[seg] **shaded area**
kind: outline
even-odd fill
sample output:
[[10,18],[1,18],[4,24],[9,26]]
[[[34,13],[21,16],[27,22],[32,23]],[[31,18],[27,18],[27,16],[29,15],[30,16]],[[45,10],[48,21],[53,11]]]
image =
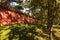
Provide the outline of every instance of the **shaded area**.
[[[42,31],[42,29],[39,29],[36,24],[30,24],[30,23],[29,24],[24,24],[24,23],[23,24],[14,24],[14,25],[11,25],[9,26],[9,25],[5,25],[5,27],[3,26],[1,27],[1,29],[0,29],[1,31],[0,30],[1,40],[7,40],[8,39],[8,40],[14,40],[15,39],[15,40],[41,40],[44,39],[45,40],[45,39],[48,39],[48,35],[47,34],[44,34],[44,32]],[[5,32],[5,31],[7,31]],[[4,37],[2,38],[2,37]],[[7,33],[6,32],[7,32]]]
[[[0,27],[0,39],[3,40],[49,40],[48,37],[48,33],[47,35],[46,30],[44,31],[42,31],[46,28],[42,26],[44,25],[40,25],[40,26],[36,24],[30,23],[26,24],[28,23],[22,23],[20,24],[13,24],[5,25]],[[52,39],[57,40],[57,39],[60,40],[60,37],[56,36],[59,35],[56,31],[58,30],[55,31],[54,26],[53,28],[54,30],[52,30]],[[58,34],[55,34],[56,33]]]
[[[29,30],[26,29],[23,29],[23,30],[19,30],[20,28],[17,27],[16,28],[14,28],[11,31],[10,35],[9,35],[9,40],[13,40],[14,37],[16,37],[18,35],[18,40],[34,40],[33,33],[31,37],[27,36],[28,31],[29,32]],[[30,31],[31,31],[31,30]]]

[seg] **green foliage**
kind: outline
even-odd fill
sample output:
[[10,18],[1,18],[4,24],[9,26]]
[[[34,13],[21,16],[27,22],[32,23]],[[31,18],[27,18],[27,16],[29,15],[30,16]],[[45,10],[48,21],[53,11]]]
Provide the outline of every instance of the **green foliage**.
[[[25,23],[21,23],[21,24],[10,24],[10,25],[4,25],[4,26],[0,26],[0,38],[1,40],[35,40],[40,38],[38,38],[38,33],[40,35],[42,33],[42,30],[38,28],[38,25],[37,24],[29,23],[28,24],[27,23],[25,24]],[[43,34],[41,35],[43,39],[43,37],[46,38],[48,36]],[[43,35],[43,36],[42,35]],[[37,37],[36,36],[37,36]]]
[[[24,7],[27,7],[27,6],[32,7],[32,11],[33,11],[32,14],[38,19],[38,22],[34,24],[34,23],[21,23],[21,24],[10,24],[10,25],[4,25],[4,26],[0,26],[0,38],[1,40],[12,40],[13,39],[13,40],[49,40],[49,38],[48,38],[48,34],[46,34],[47,31],[50,32],[47,30],[47,27],[50,27],[50,25],[52,25],[52,33],[53,33],[53,38],[54,38],[54,40],[58,39],[58,40],[60,40],[59,38],[60,38],[60,37],[55,36],[58,35],[59,31],[57,28],[59,28],[60,29],[60,27],[57,27],[60,26],[60,3],[57,2],[55,5],[55,0],[31,0],[31,2],[30,3],[27,3],[25,4],[25,3],[22,3],[22,4]],[[37,11],[36,9],[40,9],[40,11]],[[53,28],[53,27],[55,27],[55,25],[58,25],[58,26],[56,26],[56,28]],[[48,3],[50,4],[48,5]],[[51,20],[52,17],[52,20]],[[50,12],[48,13],[48,12]],[[58,30],[58,32],[57,31]],[[30,5],[29,5],[30,4]],[[53,21],[53,22],[52,21]],[[50,22],[50,23],[49,23]],[[52,22],[52,23],[51,22]],[[48,26],[47,26],[48,25]],[[56,34],[56,35],[55,34]]]

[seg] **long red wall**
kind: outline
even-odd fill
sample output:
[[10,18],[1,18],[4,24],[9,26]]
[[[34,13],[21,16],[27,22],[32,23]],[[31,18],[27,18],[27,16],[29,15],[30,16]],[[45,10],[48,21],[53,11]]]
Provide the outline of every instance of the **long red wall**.
[[23,15],[22,13],[18,13],[11,11],[5,10],[1,9],[3,10],[0,10],[0,25],[12,24],[19,23],[30,22],[31,23],[37,21],[35,19],[29,16]]

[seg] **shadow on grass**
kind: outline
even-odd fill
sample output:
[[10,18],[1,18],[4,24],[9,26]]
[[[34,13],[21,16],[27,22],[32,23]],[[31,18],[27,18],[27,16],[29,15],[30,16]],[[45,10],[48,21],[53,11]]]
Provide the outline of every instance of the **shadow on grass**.
[[[9,38],[8,36],[9,40],[13,40],[15,37],[15,39],[18,38],[18,40],[38,40],[38,39],[34,37],[36,36],[40,36],[44,38],[49,38],[47,36],[39,32],[36,32],[36,27],[39,28],[41,28],[42,30],[43,27],[36,24],[34,24],[28,23],[29,27],[30,28],[19,28],[22,26],[18,27],[11,28],[11,32],[9,34]],[[18,36],[18,37],[15,36],[19,35]],[[32,27],[30,26],[33,25]],[[12,25],[12,27],[13,27],[13,26]]]
[[[29,29],[23,28],[25,29],[21,29],[18,27],[14,27],[16,28],[12,28],[10,33],[9,34],[9,38],[8,36],[9,40],[13,40],[15,37],[15,39],[18,38],[18,40],[34,40],[34,34],[33,30],[34,29]],[[31,36],[27,35],[28,33],[33,33],[33,34],[29,35]],[[19,35],[18,36],[18,37],[15,36]]]
[[21,26],[21,24],[9,25],[7,26],[6,24],[7,27],[10,26],[12,27],[7,28],[11,30],[7,35],[8,35],[8,40],[12,40],[14,39],[17,40],[15,39],[20,40],[37,40],[39,39],[34,37],[36,36],[44,38],[49,38],[47,36],[42,33],[38,32],[36,32],[36,27],[43,30],[44,29],[46,28],[42,26],[44,25],[40,25],[29,23],[28,24],[29,28],[25,28],[28,27],[24,24],[26,26],[22,27],[24,26]]

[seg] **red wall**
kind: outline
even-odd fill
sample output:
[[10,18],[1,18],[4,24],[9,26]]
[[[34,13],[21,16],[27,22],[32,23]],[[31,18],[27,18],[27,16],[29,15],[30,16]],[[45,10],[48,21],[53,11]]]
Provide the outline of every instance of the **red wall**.
[[0,25],[10,24],[21,23],[28,22],[32,22],[30,23],[37,21],[35,19],[29,16],[23,15],[21,12],[20,14],[15,12],[4,10],[0,10]]

